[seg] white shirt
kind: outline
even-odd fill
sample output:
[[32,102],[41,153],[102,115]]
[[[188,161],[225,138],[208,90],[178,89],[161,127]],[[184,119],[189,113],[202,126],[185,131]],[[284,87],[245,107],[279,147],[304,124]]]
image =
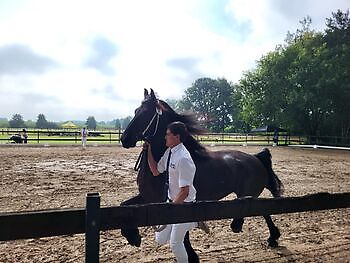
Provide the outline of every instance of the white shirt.
[[189,186],[189,193],[184,202],[192,202],[196,200],[196,190],[193,185],[196,168],[190,154],[184,145],[181,143],[176,146],[172,148],[168,148],[157,164],[157,170],[162,174],[166,169],[167,161],[170,150],[171,154],[169,166],[169,185],[168,196],[171,200],[175,200],[176,197],[180,191],[181,187]]

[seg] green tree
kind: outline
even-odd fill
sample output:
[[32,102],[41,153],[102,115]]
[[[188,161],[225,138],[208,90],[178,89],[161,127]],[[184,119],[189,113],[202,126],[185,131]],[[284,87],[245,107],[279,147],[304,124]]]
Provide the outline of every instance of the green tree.
[[[301,21],[302,27],[294,34],[289,34],[285,45],[280,45],[273,51],[262,57],[258,62],[256,69],[246,72],[240,82],[241,104],[242,110],[241,115],[244,120],[252,126],[257,126],[269,124],[281,125],[293,131],[305,133],[312,135],[334,134],[340,125],[343,131],[349,130],[350,121],[348,117],[349,107],[349,70],[350,66],[348,30],[349,26],[343,25],[349,23],[348,15],[338,12],[329,23],[332,27],[323,33],[310,30],[311,19],[305,19]],[[345,41],[339,44],[339,39],[343,39]],[[336,36],[330,36],[336,32]]]
[[36,128],[44,129],[42,128],[48,128],[48,120],[47,122],[46,118],[44,114],[39,114],[37,118],[36,125],[35,124]]
[[121,129],[121,121],[118,119],[116,119],[115,122],[115,128],[117,129]]
[[24,128],[26,127],[23,119],[22,115],[18,114],[14,114],[9,122],[9,123],[10,128]]
[[234,111],[234,105],[232,100],[232,96],[234,91],[233,86],[225,79],[220,79],[200,78],[195,81],[192,86],[187,89],[181,103],[185,110],[193,110],[198,116],[199,120],[206,124],[208,129],[212,131],[219,132],[224,131],[225,127],[232,125],[232,114]]
[[0,118],[0,128],[8,128],[9,127],[9,123],[7,119],[8,118]]
[[53,122],[47,122],[47,128],[50,129],[58,129],[59,127],[59,125],[57,123]]
[[175,111],[179,113],[183,113],[188,111],[190,110],[192,105],[186,101],[182,99],[166,99],[165,102]]
[[329,95],[332,102],[332,110],[326,117],[326,124],[324,128],[333,132],[331,133],[341,136],[350,136],[350,120],[349,116],[350,108],[350,70],[350,23],[349,8],[345,13],[340,10],[332,14],[332,17],[327,19],[326,26],[327,24],[325,39],[327,49],[326,50],[325,59],[326,63],[324,74],[321,76],[327,76],[327,85],[329,90],[331,90]]
[[87,118],[86,125],[89,130],[95,130],[97,126],[97,123],[94,117],[92,116],[90,116]]
[[27,120],[26,122],[25,120],[25,127],[30,128],[35,128],[36,126],[36,122],[35,122],[31,120]]
[[132,118],[133,117],[129,116],[123,119],[121,119],[121,125],[122,123],[121,127],[124,131],[125,130],[129,124],[132,119]]

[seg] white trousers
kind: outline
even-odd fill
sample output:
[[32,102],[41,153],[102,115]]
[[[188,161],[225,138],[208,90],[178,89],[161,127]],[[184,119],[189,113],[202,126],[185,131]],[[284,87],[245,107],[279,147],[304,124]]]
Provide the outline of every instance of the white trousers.
[[87,146],[86,145],[87,138],[85,137],[83,137],[81,138],[83,147]]
[[198,223],[192,222],[188,222],[190,223],[173,224],[167,225],[166,228],[159,232],[156,232],[156,239],[157,243],[162,244],[160,245],[170,242],[170,247],[176,258],[177,262],[182,263],[187,263],[188,261],[187,253],[185,249],[184,243],[184,239],[186,232],[196,227]]

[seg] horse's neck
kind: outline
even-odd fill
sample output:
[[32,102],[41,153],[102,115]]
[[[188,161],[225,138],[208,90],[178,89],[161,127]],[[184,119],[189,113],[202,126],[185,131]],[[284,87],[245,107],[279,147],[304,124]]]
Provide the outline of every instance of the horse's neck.
[[152,151],[154,159],[158,162],[159,160],[163,155],[167,148],[165,143],[165,139],[166,129],[167,125],[172,122],[169,115],[165,115],[167,114],[165,112],[163,115],[162,123],[159,128],[158,133],[157,131],[156,137],[153,138],[151,142]]
[[157,180],[155,181],[151,171],[148,164],[147,156],[147,152],[145,152],[140,165],[140,169],[138,172],[137,179],[137,183],[139,191],[139,193],[144,201],[144,202],[149,203],[162,202],[166,199],[166,194],[164,184],[165,186],[165,180],[163,175],[163,177],[159,176]]
[[152,151],[154,159],[158,162],[163,155],[166,150],[166,146],[163,140],[157,140],[153,142],[152,141],[151,148],[152,146]]

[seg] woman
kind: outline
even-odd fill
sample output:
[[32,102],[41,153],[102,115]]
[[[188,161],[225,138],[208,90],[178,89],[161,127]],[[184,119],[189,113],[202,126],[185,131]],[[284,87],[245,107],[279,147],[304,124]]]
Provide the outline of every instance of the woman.
[[[168,201],[177,204],[181,204],[185,202],[194,202],[196,199],[196,190],[193,185],[196,168],[190,154],[183,143],[186,138],[188,133],[185,124],[181,122],[174,122],[168,125],[165,138],[167,149],[161,158],[158,163],[154,160],[152,153],[150,144],[146,143],[144,147],[148,149],[148,163],[151,171],[154,176],[156,176],[166,171],[169,179],[168,196]],[[197,226],[197,223],[193,222],[188,223],[174,224],[168,225],[161,231],[156,233],[156,241],[160,244],[164,244],[170,242],[170,247],[176,258],[177,262],[188,262],[188,258],[184,244],[184,239],[186,232]]]
[[23,141],[24,144],[27,144],[27,140],[28,136],[26,130],[27,129],[23,129],[22,131]]

